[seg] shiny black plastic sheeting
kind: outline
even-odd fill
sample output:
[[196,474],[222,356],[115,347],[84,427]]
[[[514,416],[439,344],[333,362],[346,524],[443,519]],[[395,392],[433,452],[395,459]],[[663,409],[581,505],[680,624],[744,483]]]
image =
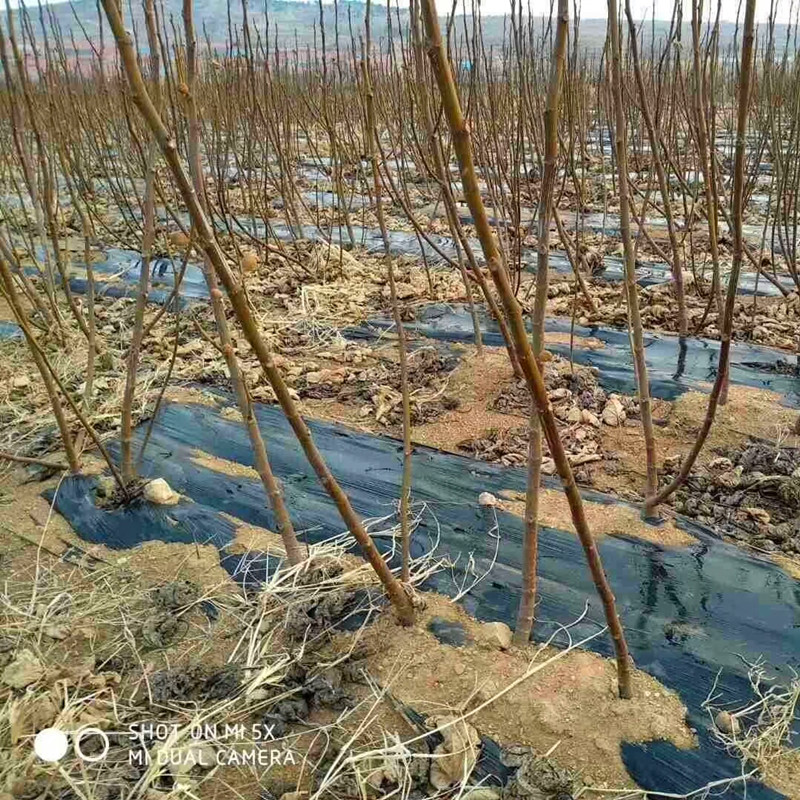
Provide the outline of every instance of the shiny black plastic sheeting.
[[[136,297],[142,261],[141,254],[134,251],[117,248],[108,248],[102,259],[91,263],[95,279],[95,291],[99,296],[118,297]],[[172,292],[176,277],[180,274],[182,258],[153,257],[150,264],[150,283],[149,302],[163,304]],[[209,296],[202,268],[189,262],[186,267],[180,290],[181,298],[191,300],[207,300]],[[86,265],[83,259],[74,256],[69,263],[70,287],[74,293],[85,294],[87,290]],[[26,273],[33,276],[38,275],[39,271],[32,267],[25,267]],[[44,248],[39,248],[36,255],[44,261]]]
[[8,321],[0,321],[0,341],[5,340],[21,340],[23,336],[22,330],[16,323]]
[[[635,664],[678,692],[687,707],[689,723],[696,729],[699,747],[683,752],[664,742],[623,746],[622,757],[634,781],[650,791],[690,792],[712,781],[740,775],[740,764],[715,743],[703,704],[718,675],[716,703],[733,706],[745,703],[750,695],[745,663],[762,658],[779,680],[790,678],[790,669],[800,666],[800,584],[771,563],[751,556],[684,519],[680,522],[697,540],[688,547],[667,548],[633,538],[604,537],[598,543],[626,630]],[[85,540],[127,548],[150,539],[215,544],[228,571],[239,565],[226,549],[233,536],[231,524],[220,512],[275,530],[275,523],[258,480],[212,472],[193,459],[194,448],[250,467],[254,465],[245,429],[209,406],[167,403],[156,422],[141,474],[164,477],[172,487],[192,500],[159,510],[139,501],[126,511],[106,512],[94,507],[88,478],[66,478],[57,494],[56,507]],[[526,471],[472,460],[419,446],[414,452],[412,497],[417,508],[425,504],[412,541],[412,556],[419,557],[437,537],[440,553],[464,565],[471,552],[477,576],[489,572],[462,600],[463,606],[480,620],[501,620],[513,626],[521,583],[523,520],[505,511],[479,507],[477,500],[481,491],[526,490]],[[308,422],[316,443],[359,514],[373,519],[394,513],[403,461],[401,442],[319,422]],[[581,615],[587,600],[591,603],[588,618],[569,631],[576,640],[596,630],[603,616],[576,536],[547,527],[541,529],[539,555],[540,593],[534,637],[540,641]],[[282,413],[276,407],[256,406],[257,417],[269,449],[271,465],[283,484],[287,503],[302,541],[316,542],[342,531],[342,522],[305,459]],[[429,580],[427,587],[454,596],[461,578],[443,570]],[[756,782],[746,787],[749,800],[773,800],[782,796]],[[609,657],[611,640],[605,635],[591,641],[590,648]],[[734,785],[725,797],[745,798],[742,785]],[[589,491],[587,498],[612,504],[615,499]],[[392,540],[379,534],[375,542],[385,553]]]
[[[233,227],[260,240],[271,238],[287,242],[299,239],[321,242],[328,240],[343,247],[358,246],[373,254],[382,254],[384,246],[380,229],[352,225],[349,232],[345,226],[335,226],[325,233],[313,225],[289,226],[283,223],[270,223],[269,228],[261,221],[251,217],[236,217]],[[132,297],[139,279],[141,255],[133,251],[111,248],[106,251],[105,258],[92,264],[96,276],[113,275],[116,281],[97,285],[98,293],[113,297]],[[436,234],[427,234],[428,241],[412,232],[389,230],[388,235],[390,253],[394,255],[426,260],[433,267],[445,264],[440,252],[453,260],[458,258],[454,239]],[[180,271],[180,259],[154,258],[152,264],[150,302],[162,304],[173,288],[176,273]],[[201,266],[188,264],[181,288],[181,297],[190,300],[208,300],[208,292]],[[658,285],[671,281],[670,265],[660,263],[641,264],[636,268],[637,283],[642,286]],[[754,274],[745,273],[740,277],[739,294],[778,295],[779,291],[765,279],[759,279],[757,287]],[[613,256],[604,256],[604,270],[598,276],[608,281],[619,282],[624,278],[623,260]],[[86,292],[85,265],[80,258],[72,258],[70,265],[72,291],[78,293]],[[549,259],[550,271],[559,274],[571,274],[572,268],[566,256],[552,253]],[[522,248],[521,259],[524,269],[530,272],[536,272],[537,253],[534,248]],[[479,240],[471,239],[470,244],[479,262],[483,263]],[[29,274],[36,274],[36,269],[28,268]],[[184,221],[188,226],[189,220],[187,215]],[[226,232],[221,223],[217,227]]]
[[[644,333],[644,341],[651,395],[669,401],[690,390],[708,391],[716,376],[720,343],[714,340],[695,338],[680,339],[666,334]],[[634,365],[627,331],[608,327],[575,325],[574,332],[576,338],[595,338],[605,345],[597,349],[581,347],[578,340],[573,351],[574,363],[598,368],[600,384],[609,391],[632,395],[636,393]],[[787,406],[800,407],[800,376],[777,369],[776,365],[787,362],[788,353],[770,348],[736,342],[731,347],[730,384],[770,390],[782,395]],[[417,308],[415,320],[403,323],[407,330],[435,339],[470,342],[474,340],[472,318],[464,305],[435,304]],[[484,344],[501,347],[504,343],[496,322],[479,308],[481,328]],[[549,317],[545,322],[548,332],[570,333],[569,319]],[[394,326],[390,318],[371,319],[361,335],[370,336],[370,327],[381,330]],[[547,349],[568,358],[571,352],[568,343],[547,343]],[[357,335],[356,331],[349,331],[348,335]]]

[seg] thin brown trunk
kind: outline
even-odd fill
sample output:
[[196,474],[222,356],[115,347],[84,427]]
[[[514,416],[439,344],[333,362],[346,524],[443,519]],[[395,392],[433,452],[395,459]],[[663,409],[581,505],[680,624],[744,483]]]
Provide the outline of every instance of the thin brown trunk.
[[[253,451],[254,463],[275,516],[276,526],[291,564],[301,564],[303,556],[280,485],[271,468],[265,443],[258,426],[250,396],[233,347],[229,328],[213,264],[207,255],[204,259],[204,275],[209,290],[214,318],[222,347],[222,351],[237,401]],[[191,0],[184,0],[183,16],[187,45],[186,51],[187,69],[185,98],[188,118],[189,169],[198,201],[205,212],[205,191],[200,154],[200,129],[195,95],[196,59],[196,43]]]
[[[544,168],[538,208],[537,266],[534,304],[532,319],[532,348],[534,357],[540,365],[544,347],[544,334],[549,274],[550,217],[552,210],[557,168],[558,146],[558,119],[562,78],[564,69],[569,19],[568,0],[559,0],[555,43],[553,49],[549,83],[544,116]],[[519,645],[529,642],[535,614],[538,554],[538,515],[543,448],[542,443],[542,432],[533,402],[529,411],[529,448],[522,572],[523,582],[513,640]]]
[[[136,470],[133,455],[132,435],[133,431],[133,409],[141,349],[143,341],[144,319],[149,290],[150,261],[155,240],[155,164],[158,150],[154,142],[147,147],[145,158],[145,185],[143,201],[143,232],[141,246],[141,261],[132,333],[127,360],[126,378],[122,401],[120,434],[121,466],[122,477],[127,484],[136,478]],[[154,0],[144,0],[144,10],[150,59],[150,71],[157,108],[161,109],[160,72],[160,62],[156,31]]]
[[[678,308],[678,335],[683,338],[687,335],[688,329],[686,303],[683,279],[683,254],[676,232],[669,185],[661,156],[659,138],[656,132],[644,84],[639,57],[637,35],[629,0],[625,0],[625,11],[628,22],[629,39],[636,83],[640,101],[640,105],[651,149],[651,155],[657,175],[672,252],[672,269]],[[646,212],[646,206],[643,207],[642,213],[643,219]]]
[[429,42],[428,53],[442,100],[444,113],[451,131],[464,185],[464,191],[489,268],[504,307],[521,367],[567,498],[574,525],[584,550],[592,577],[601,600],[616,652],[619,695],[624,698],[632,697],[631,662],[623,629],[616,609],[615,600],[603,568],[599,552],[587,522],[582,500],[557,429],[555,417],[549,404],[546,387],[525,328],[523,317],[493,235],[482,199],[475,171],[470,134],[463,113],[439,26],[438,16],[433,0],[422,0],[422,14]]
[[708,107],[706,85],[700,50],[700,31],[702,12],[702,0],[692,0],[692,25],[694,88],[694,110],[698,155],[703,176],[706,205],[706,211],[713,271],[712,286],[718,313],[718,326],[721,331],[723,310],[722,306],[718,240],[718,221],[715,189],[712,178],[709,150],[708,132],[706,117]]
[[597,313],[597,309],[584,278],[579,269],[579,258],[577,252],[577,235],[576,238],[576,247],[574,251],[571,248],[570,239],[561,219],[558,209],[554,205],[552,209],[553,217],[556,224],[560,239],[570,262],[577,284],[592,314]]
[[406,583],[410,581],[410,499],[412,484],[412,449],[410,390],[408,376],[408,358],[406,336],[400,312],[393,267],[390,254],[388,234],[382,204],[381,184],[377,159],[377,144],[379,136],[375,120],[374,97],[370,65],[370,22],[371,2],[367,0],[365,16],[366,41],[364,58],[362,64],[363,89],[365,97],[365,114],[367,153],[371,165],[376,212],[384,247],[384,261],[387,267],[393,317],[397,332],[402,404],[403,466],[400,494],[401,580]]
[[9,266],[4,258],[0,256],[0,269],[5,289],[5,295],[22,330],[34,361],[41,375],[59,430],[70,471],[76,473],[80,471],[80,466],[69,426],[50,371],[44,355],[30,330],[17,294]]
[[159,145],[196,228],[200,244],[224,286],[246,338],[253,350],[308,460],[326,491],[334,502],[345,524],[359,544],[365,557],[374,568],[386,590],[401,623],[408,625],[413,624],[414,612],[409,597],[380,554],[345,493],[331,472],[314,442],[307,426],[298,411],[269,349],[259,331],[240,284],[236,282],[190,180],[181,163],[175,142],[164,125],[146,90],[130,35],[126,32],[117,0],[101,0],[116,40],[123,68],[130,86],[132,98]]
[[610,37],[612,76],[612,97],[614,109],[614,125],[620,209],[620,230],[623,243],[625,267],[625,288],[629,314],[631,333],[646,457],[646,483],[645,496],[651,496],[657,489],[657,474],[654,433],[651,408],[651,402],[636,281],[634,245],[631,237],[628,177],[628,162],[626,121],[623,100],[621,53],[616,0],[608,0],[608,21]]
[[155,201],[154,180],[154,164],[156,149],[150,148],[147,158],[144,199],[144,231],[142,239],[142,253],[133,326],[127,360],[126,379],[122,401],[120,435],[121,467],[123,479],[127,484],[136,477],[132,443],[133,421],[133,406],[135,398],[136,383],[143,337],[144,318],[149,290],[149,279],[150,259],[154,237],[154,205]]
[[[419,11],[417,1],[413,0],[410,7],[410,25],[413,53],[418,87],[424,87],[418,94],[418,99],[435,170],[435,176],[440,184],[449,228],[457,251],[458,265],[464,284],[471,316],[477,354],[479,358],[483,358],[483,347],[482,334],[468,274],[465,266],[463,253],[466,257],[472,271],[482,290],[487,290],[486,299],[493,301],[485,281],[474,259],[474,255],[461,226],[440,139],[434,135],[434,131],[430,105],[424,89],[425,69],[424,53],[419,28]],[[521,377],[504,320],[501,315],[498,320],[516,376]]]
[[739,278],[743,259],[744,245],[742,228],[743,224],[743,204],[745,177],[744,172],[747,124],[753,66],[753,53],[755,0],[747,0],[743,35],[737,122],[737,133],[734,166],[733,217],[734,251],[721,330],[721,342],[717,376],[709,398],[706,414],[701,429],[689,455],[683,460],[679,474],[655,496],[647,498],[646,511],[665,500],[684,483],[704,445],[713,423],[721,391],[725,382],[729,364],[734,311]]

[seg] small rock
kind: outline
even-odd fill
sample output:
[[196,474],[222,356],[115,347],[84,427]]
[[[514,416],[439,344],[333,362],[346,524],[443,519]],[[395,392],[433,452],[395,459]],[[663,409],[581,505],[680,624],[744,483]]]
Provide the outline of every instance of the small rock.
[[491,507],[498,506],[499,502],[496,496],[489,492],[484,491],[480,493],[478,500],[478,504],[483,507]]
[[27,388],[30,384],[30,378],[26,375],[22,374],[13,377],[12,382],[12,389],[19,390]]
[[556,466],[554,460],[551,458],[543,458],[541,466],[541,471],[543,475],[550,476],[555,475],[556,471]]
[[45,671],[39,659],[28,649],[22,649],[17,654],[15,659],[2,671],[2,682],[6,685],[16,689],[22,689],[36,682],[43,676]]
[[593,413],[587,409],[583,409],[581,413],[581,421],[594,427],[598,429],[601,425],[600,419]]
[[602,412],[602,422],[611,427],[618,427],[623,424],[627,416],[623,404],[617,397],[612,395],[607,402]]
[[180,500],[180,495],[172,489],[166,481],[162,478],[157,478],[147,483],[144,488],[143,493],[143,498],[152,503],[159,505],[176,505]]
[[570,423],[577,423],[581,422],[582,418],[582,413],[580,409],[576,407],[571,407],[567,415],[566,421]]
[[182,231],[169,232],[168,239],[169,243],[174,247],[181,249],[188,247],[190,241],[188,235]]
[[65,640],[69,634],[69,630],[66,626],[56,625],[48,625],[43,628],[43,634],[49,638],[56,640]]
[[714,720],[716,726],[721,732],[732,735],[737,734],[740,730],[740,725],[739,720],[731,715],[730,712],[722,710],[716,714]]
[[508,649],[512,643],[512,633],[509,627],[505,623],[497,622],[483,623],[480,627],[479,635],[481,643],[504,650]]
[[322,382],[323,376],[323,371],[313,371],[306,373],[305,377],[308,385],[316,385]]

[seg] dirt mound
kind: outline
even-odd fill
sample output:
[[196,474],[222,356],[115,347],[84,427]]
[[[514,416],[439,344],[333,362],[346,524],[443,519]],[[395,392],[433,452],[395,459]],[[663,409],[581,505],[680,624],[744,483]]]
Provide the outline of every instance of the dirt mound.
[[[572,466],[578,468],[577,481],[591,484],[592,476],[587,466],[603,460],[602,427],[619,427],[638,416],[638,406],[632,398],[608,393],[600,387],[596,372],[590,368],[572,365],[566,358],[551,355],[544,368],[544,376],[549,398],[559,425],[560,434]],[[520,466],[527,463],[529,433],[528,424],[503,429],[493,428],[457,443],[460,449],[482,460],[497,461],[508,466]],[[504,386],[489,406],[492,410],[523,416],[530,414],[530,396],[524,382],[516,381]],[[545,458],[541,469],[545,475],[555,475],[555,464],[549,456],[549,447],[544,443]]]

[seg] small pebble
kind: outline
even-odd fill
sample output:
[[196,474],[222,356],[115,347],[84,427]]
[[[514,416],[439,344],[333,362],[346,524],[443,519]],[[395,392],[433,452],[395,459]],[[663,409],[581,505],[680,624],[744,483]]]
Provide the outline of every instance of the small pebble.
[[714,719],[716,727],[722,732],[728,734],[737,734],[740,730],[740,725],[739,720],[731,715],[730,712],[724,710],[717,713]]

